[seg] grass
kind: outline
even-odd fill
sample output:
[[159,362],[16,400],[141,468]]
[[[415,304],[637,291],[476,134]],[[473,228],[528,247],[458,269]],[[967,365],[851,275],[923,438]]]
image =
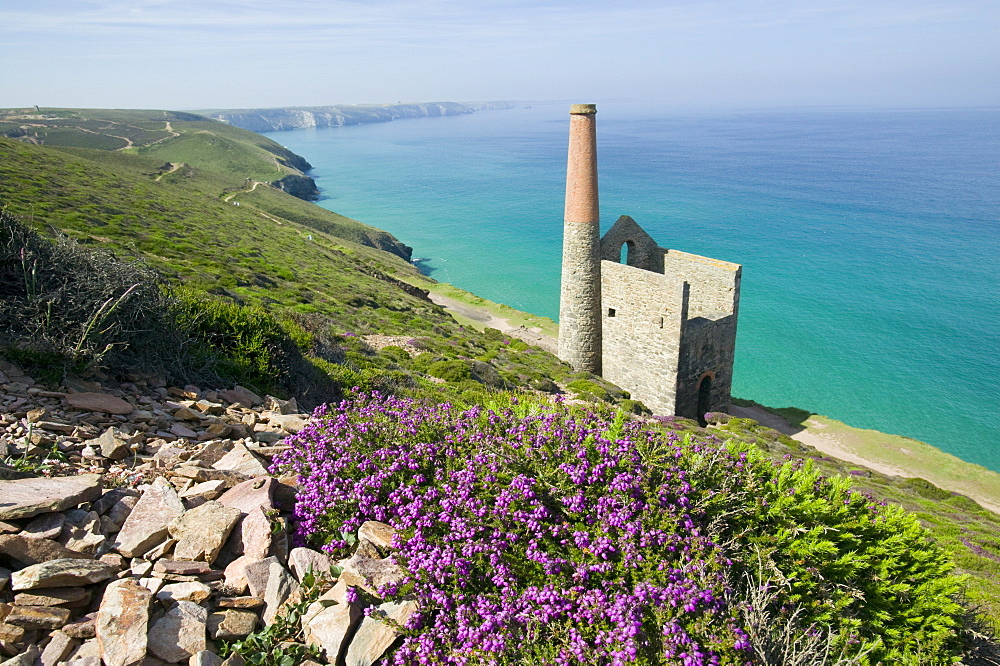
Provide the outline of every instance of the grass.
[[307,162],[279,144],[258,134],[190,113],[150,110],[46,109],[37,114],[20,110],[0,110],[0,135],[18,135],[45,146],[86,148],[109,151],[128,150],[164,161],[189,163],[224,176],[230,186],[238,186],[247,178],[268,182],[290,174],[300,174],[310,167]]
[[[972,497],[995,511],[1000,512],[1000,474],[976,464],[967,462],[925,443],[906,437],[853,427],[836,420],[795,408],[774,408],[756,405],[783,418],[792,426],[804,429],[810,434],[835,440],[848,454],[881,466],[897,470],[903,475],[917,475],[942,488],[946,488]],[[738,404],[757,405],[751,401],[734,401]]]

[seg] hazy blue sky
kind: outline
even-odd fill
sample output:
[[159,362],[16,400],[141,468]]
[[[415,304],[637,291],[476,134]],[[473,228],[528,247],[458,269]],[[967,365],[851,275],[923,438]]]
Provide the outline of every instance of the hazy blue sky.
[[822,105],[953,106],[1000,104],[1000,2],[971,0],[580,0],[576,2],[513,0],[377,0],[362,2],[309,0],[0,0],[0,107],[32,105],[193,109],[436,100],[660,100],[677,107]]

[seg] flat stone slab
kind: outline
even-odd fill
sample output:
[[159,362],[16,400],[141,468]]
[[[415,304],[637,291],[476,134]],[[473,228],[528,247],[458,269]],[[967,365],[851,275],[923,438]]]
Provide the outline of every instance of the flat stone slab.
[[101,476],[97,474],[87,474],[78,476],[66,477],[18,479],[0,483],[0,520],[14,520],[32,517],[42,513],[59,511],[98,499],[101,495]]
[[0,555],[5,555],[25,565],[31,565],[52,560],[69,558],[84,559],[93,559],[88,555],[71,550],[56,542],[48,539],[30,538],[21,534],[0,535]]
[[105,412],[110,414],[127,415],[136,409],[131,403],[111,395],[97,392],[67,393],[65,399],[70,406],[80,410]]
[[417,610],[417,604],[411,600],[398,602],[388,602],[378,606],[378,613],[364,617],[348,647],[345,660],[347,666],[370,666],[380,659],[400,634],[395,627],[382,621],[379,616],[385,617],[403,626]]
[[189,601],[179,601],[160,619],[153,624],[148,633],[148,649],[152,654],[169,663],[176,663],[189,660],[191,656],[207,648],[206,631],[208,612],[206,608]]
[[39,588],[83,586],[102,581],[112,577],[118,572],[116,568],[101,561],[74,559],[57,559],[29,566],[12,574],[11,581],[11,588],[16,591]]
[[188,511],[173,520],[168,526],[170,536],[177,540],[173,556],[178,561],[204,561],[210,565],[214,561],[237,521],[242,517],[240,511],[233,507],[229,507],[215,501],[210,501]]
[[184,506],[171,485],[163,477],[157,477],[151,485],[143,494],[124,522],[116,538],[114,546],[117,551],[127,557],[138,557],[168,538],[168,526],[171,521],[184,513]]
[[96,616],[96,626],[95,630],[102,660],[106,666],[135,666],[145,658],[147,653],[147,632],[149,621],[149,608],[152,597],[152,593],[133,579],[115,580],[108,585]]

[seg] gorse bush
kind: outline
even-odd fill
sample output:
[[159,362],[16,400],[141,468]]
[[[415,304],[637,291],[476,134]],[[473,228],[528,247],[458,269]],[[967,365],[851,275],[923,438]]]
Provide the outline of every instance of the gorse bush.
[[148,361],[133,351],[146,344],[165,327],[166,300],[161,289],[163,281],[156,272],[141,262],[123,262],[109,253],[84,247],[62,236],[50,242],[0,208],[0,330],[12,341],[27,340],[35,352],[60,358],[67,368],[82,369],[90,366],[141,367]]
[[[273,314],[258,306],[244,305],[189,289],[178,289],[173,307],[177,325],[192,337],[191,354],[199,358],[224,380],[251,384],[262,390],[274,390],[279,383],[281,373],[288,370],[289,359],[300,345],[308,350],[311,340],[309,334],[289,322],[285,327]],[[289,335],[289,327],[297,334],[297,341]]]
[[[945,558],[912,517],[851,492],[844,483],[821,478],[809,466],[775,465],[745,445],[727,447],[639,421],[622,412],[603,414],[517,400],[495,393],[487,405],[463,411],[446,404],[432,406],[375,394],[316,411],[317,420],[287,442],[293,446],[276,461],[276,470],[296,472],[301,484],[296,511],[300,536],[339,556],[348,554],[347,538],[366,520],[386,521],[398,530],[396,560],[409,572],[402,582],[379,590],[387,598],[415,597],[421,610],[408,624],[393,663],[512,664],[738,664],[767,662],[774,641],[747,617],[768,617],[793,629],[789,635],[821,640],[823,652],[861,663],[952,663],[961,608],[952,600],[960,585]],[[763,599],[768,608],[751,608]]]
[[453,382],[459,382],[463,380],[471,379],[472,375],[471,370],[465,362],[458,360],[452,360],[448,361],[439,361],[434,363],[429,366],[427,373],[438,378]]

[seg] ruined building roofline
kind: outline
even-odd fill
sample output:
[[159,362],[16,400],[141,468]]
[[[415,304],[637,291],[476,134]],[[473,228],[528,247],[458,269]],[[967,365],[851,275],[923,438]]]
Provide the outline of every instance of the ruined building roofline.
[[742,269],[743,265],[713,258],[668,248],[658,248],[672,257],[683,260],[688,260],[716,267],[722,269],[735,272]]

